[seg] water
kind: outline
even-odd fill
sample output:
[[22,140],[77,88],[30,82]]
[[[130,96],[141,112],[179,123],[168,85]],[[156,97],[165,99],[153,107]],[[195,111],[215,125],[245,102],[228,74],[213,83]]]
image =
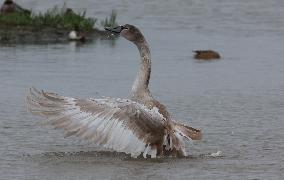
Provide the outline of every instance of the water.
[[[194,127],[202,129],[204,133],[204,139],[189,146],[187,150],[190,155],[188,158],[180,159],[169,158],[154,160],[131,159],[123,154],[100,152],[98,147],[74,138],[64,138],[61,131],[54,130],[50,127],[42,127],[36,124],[40,119],[27,113],[24,99],[29,87],[33,86],[52,91],[68,96],[84,98],[102,96],[124,97],[128,94],[138,66],[138,52],[134,46],[122,38],[113,43],[107,40],[78,46],[74,43],[37,45],[1,45],[0,64],[0,179],[153,179],[283,179],[284,163],[284,62],[282,57],[284,40],[284,2],[280,0],[242,0],[236,1],[212,0],[143,1],[92,1],[68,1],[68,4],[77,10],[88,8],[88,15],[104,19],[114,7],[118,12],[119,22],[134,24],[140,27],[148,40],[152,50],[153,68],[151,79],[151,88],[153,95],[166,105],[174,117]],[[219,51],[223,58],[219,61],[199,62],[193,59],[191,51],[196,49],[213,49]],[[64,2],[52,1],[19,0],[18,3],[29,5],[36,12]],[[214,156],[218,151],[222,151],[220,155]]]

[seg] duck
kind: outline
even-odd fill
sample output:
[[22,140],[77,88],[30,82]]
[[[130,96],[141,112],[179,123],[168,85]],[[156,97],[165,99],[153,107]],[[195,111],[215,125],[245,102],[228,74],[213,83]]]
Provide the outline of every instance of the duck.
[[196,51],[192,51],[195,53],[194,58],[200,60],[207,60],[216,59],[220,59],[221,57],[219,53],[215,51],[211,50],[194,50]]
[[83,99],[64,96],[51,92],[30,88],[29,92],[26,98],[27,106],[28,111],[35,115],[41,116],[46,119],[43,124],[51,125],[59,129],[63,129],[67,138],[72,135],[117,152],[124,152],[134,158],[140,157],[144,158],[177,157],[182,157],[187,156],[185,145],[185,140],[202,140],[202,135],[201,130],[192,127],[180,122],[173,118],[165,106],[153,97],[149,89],[149,83],[151,71],[151,57],[149,45],[140,30],[135,25],[126,24],[112,28],[108,27],[104,30],[120,35],[137,46],[140,56],[140,61],[138,71],[131,89],[131,92],[127,98],[116,98],[108,97]]
[[86,34],[80,31],[78,26],[75,26],[73,30],[69,32],[68,37],[69,40],[72,41],[86,41]]
[[68,35],[68,39],[71,41],[85,41],[86,39],[85,35],[80,33],[81,32],[75,31],[77,30],[74,30],[70,31]]
[[12,0],[5,0],[3,4],[0,9],[0,13],[3,14],[7,14],[16,12],[23,13],[30,15],[31,13],[31,11],[23,8],[17,4]]
[[76,12],[75,14],[72,8],[67,8],[64,14],[66,16],[72,15],[76,15]]

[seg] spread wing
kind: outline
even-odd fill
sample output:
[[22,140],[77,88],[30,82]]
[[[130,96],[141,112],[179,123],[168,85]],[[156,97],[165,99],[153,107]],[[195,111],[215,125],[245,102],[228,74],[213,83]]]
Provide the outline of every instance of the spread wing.
[[79,99],[61,96],[56,94],[37,90],[34,88],[31,89],[27,98],[27,106],[29,111],[33,114],[42,116],[47,118],[46,124],[47,123],[64,130],[67,136],[74,135],[84,139],[89,140],[95,143],[115,150],[119,152],[123,152],[130,153],[132,157],[136,157],[142,153],[145,158],[148,153],[152,157],[156,157],[156,148],[151,146],[151,144],[162,140],[164,135],[165,118],[160,114],[156,108],[150,109],[136,102],[126,99],[115,99],[111,98],[97,99]]

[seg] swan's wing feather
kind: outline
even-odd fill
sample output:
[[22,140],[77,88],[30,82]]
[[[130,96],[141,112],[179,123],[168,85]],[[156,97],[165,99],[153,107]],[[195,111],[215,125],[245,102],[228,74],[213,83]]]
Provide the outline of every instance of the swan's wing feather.
[[79,99],[61,96],[56,94],[37,90],[33,88],[27,97],[28,110],[33,114],[43,116],[47,118],[46,123],[52,125],[65,131],[66,136],[74,135],[115,150],[119,152],[124,152],[129,153],[133,156],[137,156],[146,151],[150,153],[154,156],[155,149],[149,145],[163,138],[164,133],[165,119],[155,108],[151,110],[136,102],[126,99],[115,99],[111,98],[95,99]]

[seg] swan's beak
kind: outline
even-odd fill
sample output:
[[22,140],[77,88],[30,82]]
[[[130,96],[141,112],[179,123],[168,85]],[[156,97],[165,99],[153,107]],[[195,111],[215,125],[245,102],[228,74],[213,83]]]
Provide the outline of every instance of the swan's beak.
[[123,26],[118,26],[113,28],[109,27],[105,27],[104,29],[111,32],[119,34],[123,29]]

